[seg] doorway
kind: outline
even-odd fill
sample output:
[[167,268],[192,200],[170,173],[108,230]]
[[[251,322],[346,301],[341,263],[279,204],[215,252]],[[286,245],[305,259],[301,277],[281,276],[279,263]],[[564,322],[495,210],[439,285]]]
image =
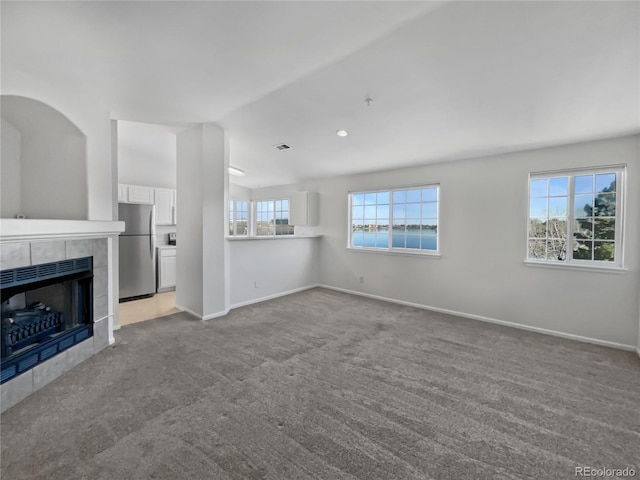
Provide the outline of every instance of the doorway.
[[170,292],[159,293],[150,298],[146,298],[125,302],[119,304],[119,320],[120,326],[124,326],[139,322],[156,318],[179,312],[180,310],[175,307],[176,291],[168,291]]

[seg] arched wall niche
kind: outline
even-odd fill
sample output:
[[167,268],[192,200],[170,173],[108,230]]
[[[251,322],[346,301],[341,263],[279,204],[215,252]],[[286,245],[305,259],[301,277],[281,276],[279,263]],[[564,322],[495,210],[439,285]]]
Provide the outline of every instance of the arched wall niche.
[[24,215],[28,218],[88,220],[87,155],[87,137],[73,122],[61,112],[42,102],[26,97],[3,94],[0,98],[1,134],[2,150],[0,160],[1,183],[0,214],[1,218],[14,218],[18,215]]

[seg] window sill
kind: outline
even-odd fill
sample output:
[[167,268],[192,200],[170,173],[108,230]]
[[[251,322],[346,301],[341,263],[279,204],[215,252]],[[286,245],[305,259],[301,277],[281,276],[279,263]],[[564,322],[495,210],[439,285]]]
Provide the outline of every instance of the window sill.
[[572,263],[556,263],[540,261],[525,260],[523,263],[528,267],[558,269],[578,271],[586,271],[598,273],[623,274],[629,270],[623,267],[615,266],[593,265],[583,265]]
[[414,257],[421,257],[433,259],[440,259],[441,255],[437,252],[415,251],[416,252],[408,251],[403,251],[380,249],[369,248],[347,247],[347,251],[362,253],[368,253],[388,255],[394,255]]
[[256,240],[260,241],[267,240],[288,240],[308,238],[321,238],[323,235],[279,235],[275,236],[228,236],[224,238],[229,241],[251,241]]

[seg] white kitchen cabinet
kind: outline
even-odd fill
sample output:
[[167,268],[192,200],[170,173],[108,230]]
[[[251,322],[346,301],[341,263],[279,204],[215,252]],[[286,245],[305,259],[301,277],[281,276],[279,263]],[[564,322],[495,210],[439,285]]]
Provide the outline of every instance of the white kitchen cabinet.
[[175,189],[158,188],[143,186],[122,184],[118,184],[118,203],[154,204],[156,207],[156,225],[176,225],[177,219],[177,208],[176,204],[177,196]]
[[154,189],[155,188],[151,187],[132,185],[127,185],[127,203],[148,204],[154,204]]
[[177,259],[175,246],[162,246],[157,248],[158,253],[157,258],[158,263],[157,274],[157,291],[160,292],[169,291],[175,289],[176,283],[176,261]]
[[156,188],[155,191],[156,219],[156,225],[176,225],[175,206],[176,191],[172,189]]
[[318,224],[318,193],[305,191],[294,194],[291,197],[290,210],[290,216],[289,223],[295,226],[314,226]]
[[125,203],[128,201],[128,197],[127,193],[128,189],[127,188],[128,186],[124,184],[118,184],[118,202]]

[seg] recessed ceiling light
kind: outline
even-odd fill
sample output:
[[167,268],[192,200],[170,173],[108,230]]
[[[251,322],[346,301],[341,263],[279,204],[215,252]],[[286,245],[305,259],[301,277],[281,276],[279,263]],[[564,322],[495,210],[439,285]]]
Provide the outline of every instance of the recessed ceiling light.
[[345,130],[337,130],[335,134],[341,137],[346,137],[348,134],[349,133]]
[[235,167],[231,166],[229,166],[228,169],[228,173],[237,176],[244,176],[246,175],[245,171]]

